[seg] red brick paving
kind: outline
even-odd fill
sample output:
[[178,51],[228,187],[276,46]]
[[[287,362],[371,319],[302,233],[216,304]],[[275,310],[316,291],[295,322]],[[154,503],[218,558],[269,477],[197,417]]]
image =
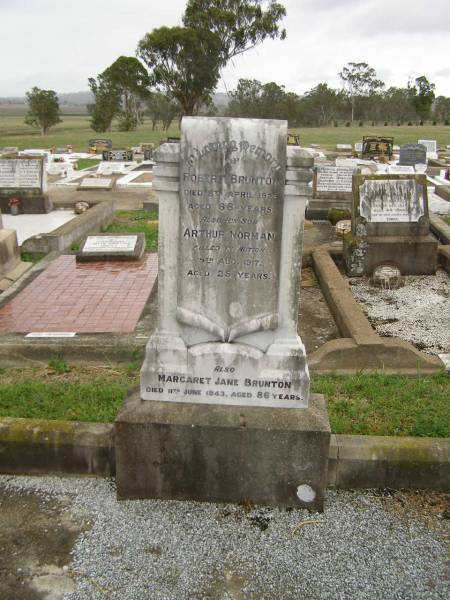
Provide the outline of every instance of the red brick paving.
[[158,258],[156,254],[146,254],[144,259],[138,263],[111,261],[77,264],[74,256],[64,255],[57,258],[48,268],[7,304],[0,309],[0,332],[50,332],[61,331],[83,333],[120,332],[132,332],[137,324],[157,277],[158,267]]

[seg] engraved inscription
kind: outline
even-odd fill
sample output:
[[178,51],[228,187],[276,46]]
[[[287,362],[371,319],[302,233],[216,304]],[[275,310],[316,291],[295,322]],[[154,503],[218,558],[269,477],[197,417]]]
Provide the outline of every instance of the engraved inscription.
[[317,192],[352,192],[352,176],[354,172],[354,167],[324,166],[318,168],[317,175]]
[[42,184],[42,160],[10,159],[4,159],[0,161],[0,188],[41,188]]
[[[178,318],[185,323],[205,328],[223,341],[231,341],[240,335],[264,328],[275,328],[277,323],[278,287],[286,148],[281,127],[270,121],[261,121],[261,131],[257,132],[247,121],[236,119],[214,119],[214,128],[208,136],[209,119],[201,123],[186,118],[183,122],[180,173],[180,224]],[[205,144],[205,138],[212,140]]]
[[365,181],[360,188],[360,215],[365,218],[367,222],[379,223],[400,222],[417,222],[425,213],[423,195],[423,187],[413,179],[381,180],[375,180],[371,179]]

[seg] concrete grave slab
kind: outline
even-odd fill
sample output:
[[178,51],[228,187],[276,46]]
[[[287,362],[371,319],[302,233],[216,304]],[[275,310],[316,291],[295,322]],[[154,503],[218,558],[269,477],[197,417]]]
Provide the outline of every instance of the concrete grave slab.
[[86,177],[79,184],[77,188],[79,191],[100,190],[100,189],[105,190],[110,190],[113,188],[114,182],[112,178]]

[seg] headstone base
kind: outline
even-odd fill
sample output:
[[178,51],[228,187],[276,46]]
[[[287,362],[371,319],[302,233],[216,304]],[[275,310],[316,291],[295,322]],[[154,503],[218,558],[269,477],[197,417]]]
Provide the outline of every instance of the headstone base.
[[256,504],[296,507],[323,510],[324,493],[327,483],[327,476],[330,429],[324,396],[311,394],[309,408],[259,408],[243,406],[197,404],[142,400],[138,391],[127,397],[115,423],[116,473],[118,499],[150,498],[218,502],[234,502],[249,501]]
[[18,198],[20,202],[18,210],[19,214],[45,214],[51,212],[53,206],[48,194],[39,192],[30,191],[26,191],[19,189],[15,190],[13,189],[8,191],[2,190],[0,193],[0,212],[5,213],[3,214],[11,213],[11,209],[9,205],[11,198]]
[[435,274],[438,262],[438,242],[431,235],[414,237],[410,236],[389,236],[381,237],[375,236],[355,237],[350,234],[344,237],[343,255],[346,267],[346,271],[349,276],[372,276],[374,269],[383,264],[391,264],[399,268],[402,275],[430,275]]

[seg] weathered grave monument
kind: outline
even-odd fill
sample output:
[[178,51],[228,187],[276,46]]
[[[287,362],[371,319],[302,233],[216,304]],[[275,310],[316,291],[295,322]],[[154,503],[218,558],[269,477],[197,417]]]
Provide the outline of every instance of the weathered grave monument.
[[437,266],[437,257],[438,243],[429,233],[429,223],[426,175],[383,175],[354,175],[353,181],[354,202],[352,212],[352,231],[344,237],[344,256],[347,272],[351,276],[373,275],[373,270],[382,265],[392,265],[398,268],[402,275],[435,274]]
[[425,146],[421,144],[405,144],[400,147],[399,166],[414,166],[417,164],[427,164],[427,150]]
[[43,213],[49,213],[52,209],[52,205],[47,192],[47,177],[43,158],[33,158],[21,157],[15,158],[0,159],[0,210],[5,213],[10,212],[13,206],[17,206],[17,212],[26,214]]
[[287,123],[283,121],[215,118],[184,118],[180,143],[163,144],[156,153],[155,188],[159,195],[160,218],[159,267],[159,325],[149,340],[142,369],[140,391],[128,397],[116,421],[117,490],[120,498],[152,497],[222,501],[249,500],[253,502],[322,508],[326,479],[330,431],[323,397],[310,393],[305,349],[297,333],[298,295],[302,253],[303,223],[313,159],[307,152],[295,147],[286,148]]

